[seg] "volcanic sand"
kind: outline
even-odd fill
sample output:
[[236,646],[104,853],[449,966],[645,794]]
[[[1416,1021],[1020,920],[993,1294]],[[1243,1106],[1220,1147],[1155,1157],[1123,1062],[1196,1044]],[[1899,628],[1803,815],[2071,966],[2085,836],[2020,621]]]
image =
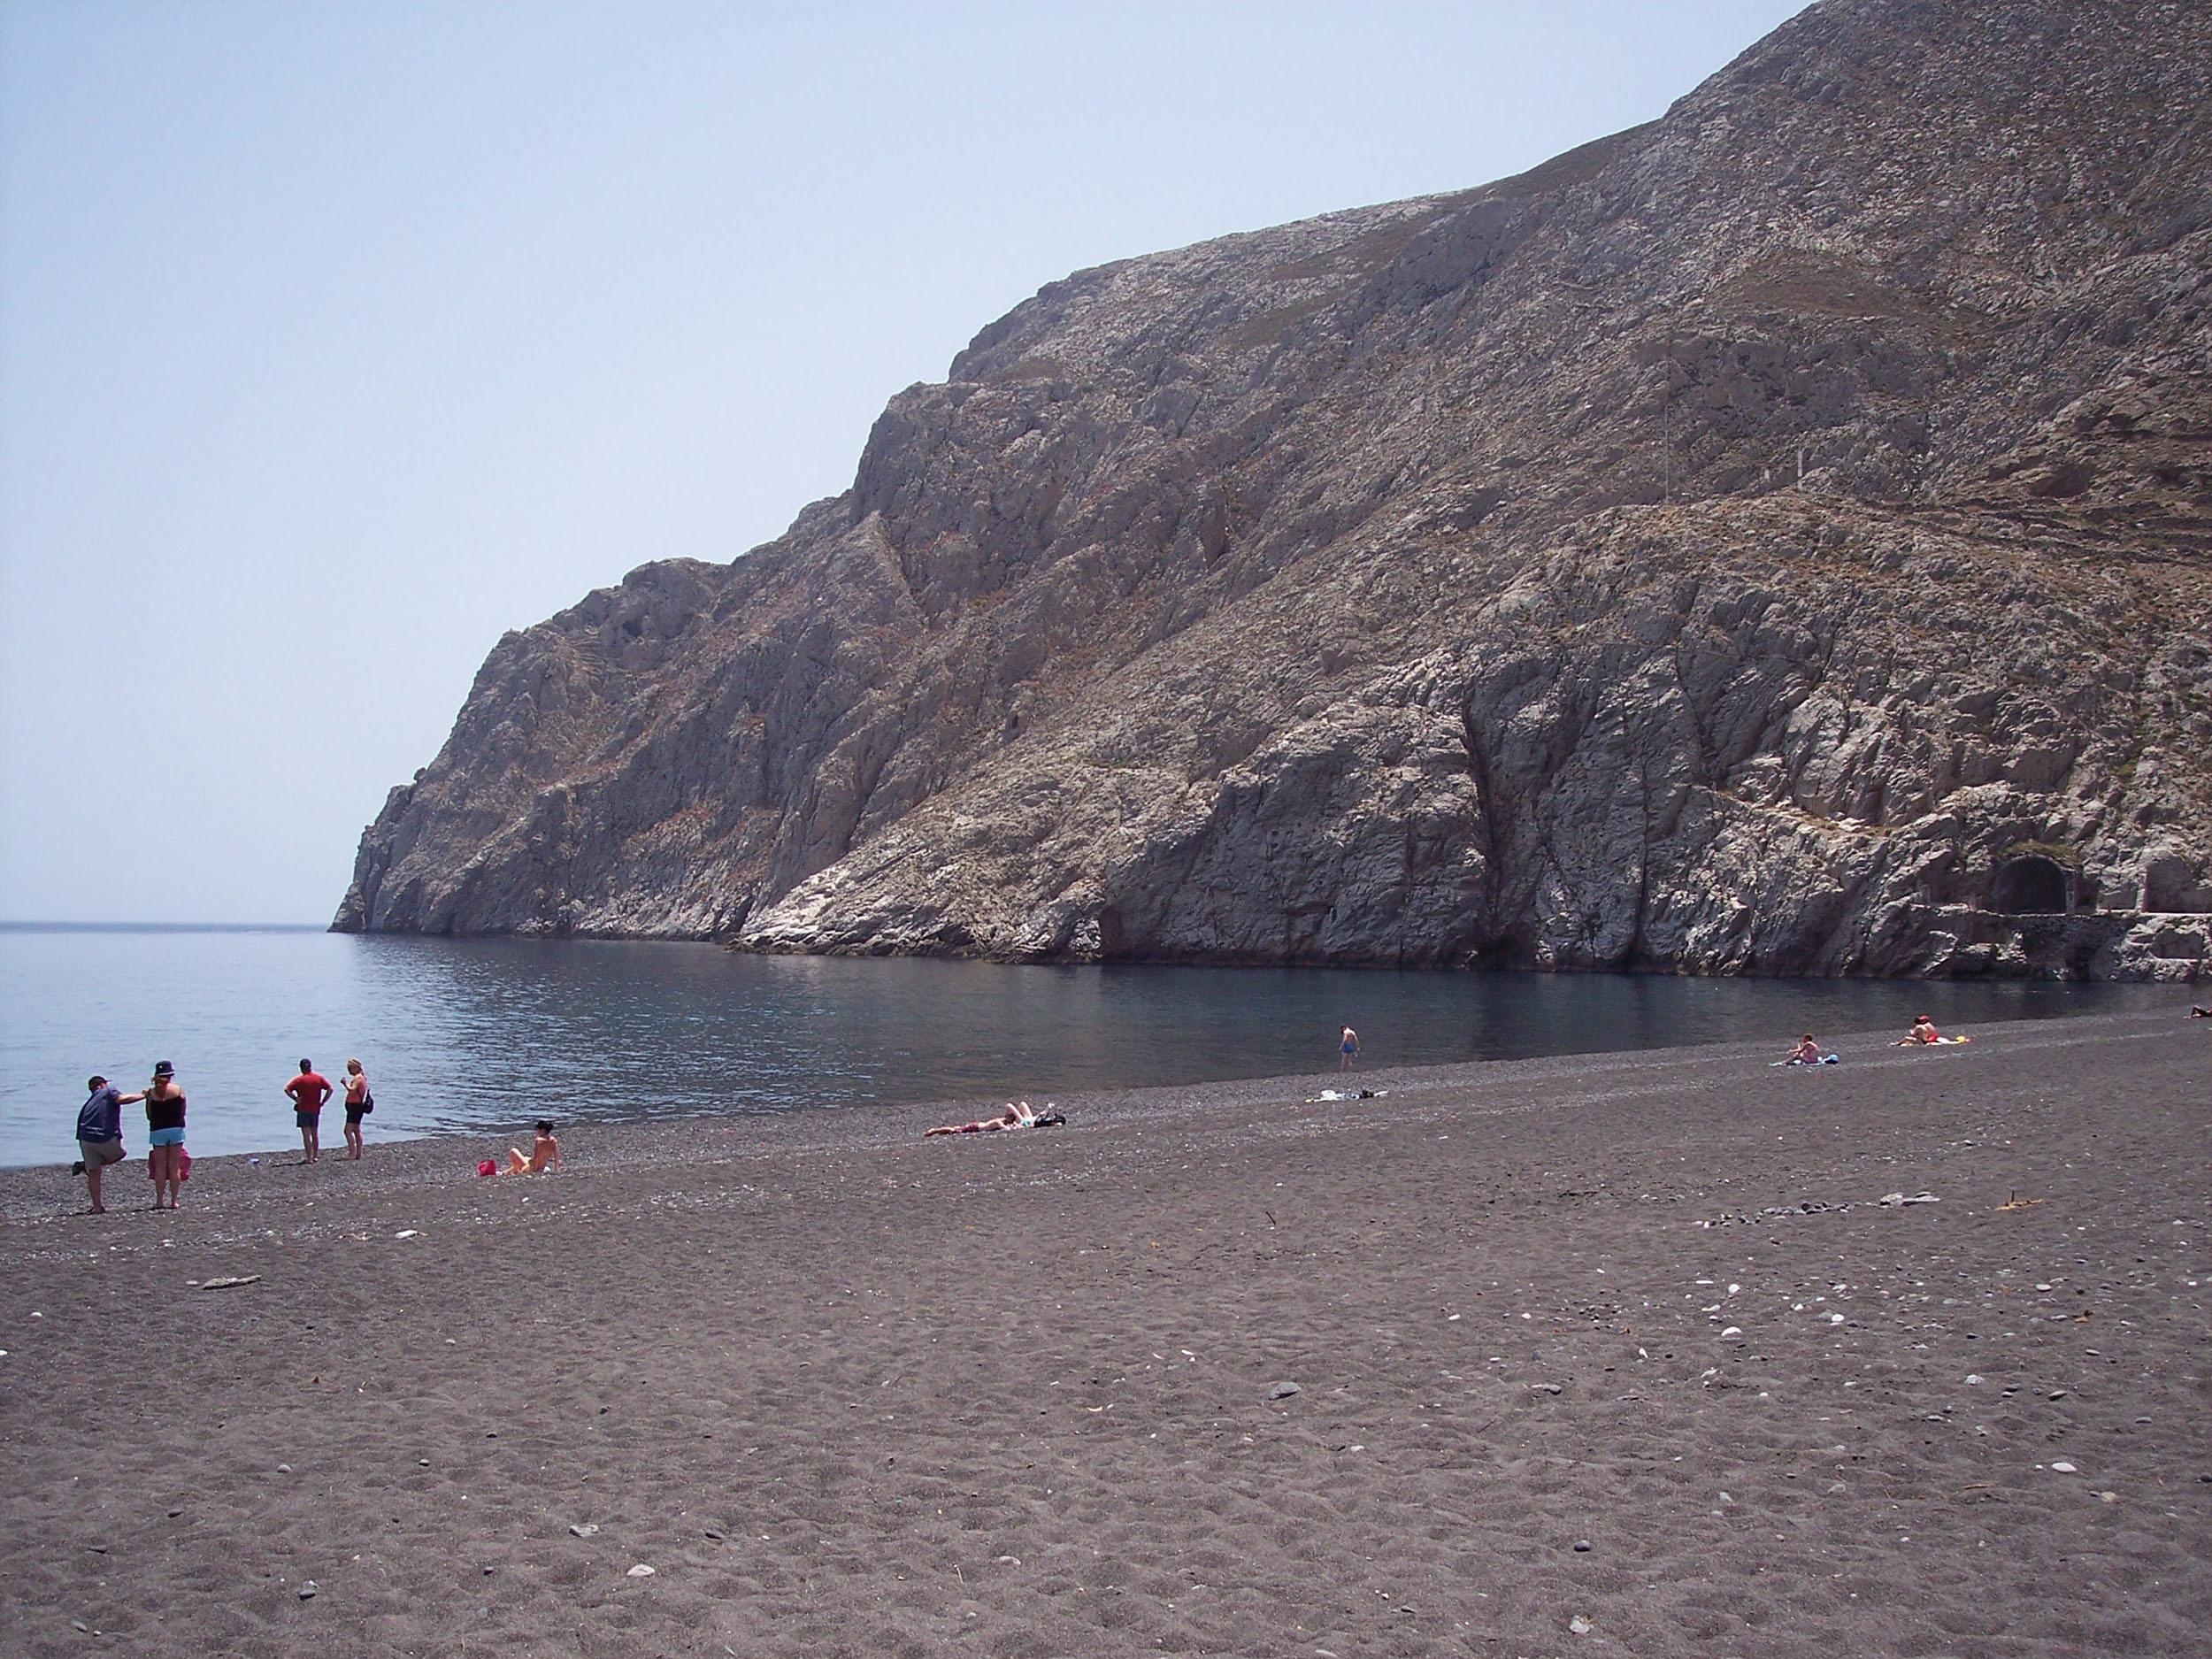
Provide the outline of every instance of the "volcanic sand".
[[[479,1180],[492,1141],[375,1144],[363,1164],[202,1159],[179,1214],[82,1215],[82,1187],[57,1168],[0,1171],[0,1649],[12,1655],[2204,1655],[2212,1640],[2212,1416],[2208,1416],[2212,1027],[2139,1014],[1980,1027],[1973,1046],[1923,1053],[1845,1037],[1839,1067],[1773,1069],[1785,1042],[1357,1075],[1379,1099],[1318,1102],[1333,1075],[1066,1100],[1067,1128],[923,1141],[945,1111],[899,1109],[563,1133],[565,1175]],[[123,1203],[149,1202],[137,1159],[109,1177]]]

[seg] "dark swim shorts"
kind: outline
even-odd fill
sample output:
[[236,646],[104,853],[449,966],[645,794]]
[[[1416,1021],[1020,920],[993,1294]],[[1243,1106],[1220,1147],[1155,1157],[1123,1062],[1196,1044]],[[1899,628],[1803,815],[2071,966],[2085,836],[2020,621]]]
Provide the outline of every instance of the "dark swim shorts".
[[303,1130],[319,1126],[319,1110],[296,1110],[296,1125]]

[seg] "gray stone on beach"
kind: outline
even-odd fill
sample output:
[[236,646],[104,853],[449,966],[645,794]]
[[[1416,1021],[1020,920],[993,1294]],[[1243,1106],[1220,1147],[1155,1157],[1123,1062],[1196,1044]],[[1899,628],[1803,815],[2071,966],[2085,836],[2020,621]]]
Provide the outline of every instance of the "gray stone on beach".
[[573,1535],[580,1538],[588,1538],[597,1533],[600,1529],[596,1524],[589,1523],[572,1524],[567,1530]]
[[313,1599],[318,1594],[318,1586],[314,1581],[310,1580],[303,1584],[296,1592],[298,1598],[303,1601]]
[[1276,1400],[1284,1399],[1301,1393],[1301,1386],[1297,1382],[1285,1380],[1275,1383],[1269,1391],[1269,1398]]

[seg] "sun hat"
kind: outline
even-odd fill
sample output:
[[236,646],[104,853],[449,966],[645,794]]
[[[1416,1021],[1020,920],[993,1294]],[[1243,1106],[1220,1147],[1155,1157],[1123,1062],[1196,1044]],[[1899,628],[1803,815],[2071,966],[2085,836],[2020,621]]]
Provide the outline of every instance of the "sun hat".
[[175,1069],[169,1060],[163,1060],[157,1063],[153,1070],[153,1074],[157,1079],[173,1076]]

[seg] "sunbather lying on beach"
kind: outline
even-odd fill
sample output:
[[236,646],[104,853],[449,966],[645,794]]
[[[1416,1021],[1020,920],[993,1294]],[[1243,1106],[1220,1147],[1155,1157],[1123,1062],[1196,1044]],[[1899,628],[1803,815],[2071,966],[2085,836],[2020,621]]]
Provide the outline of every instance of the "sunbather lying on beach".
[[510,1148],[508,1173],[516,1174],[558,1171],[560,1168],[560,1153],[550,1120],[539,1120],[534,1125],[534,1138],[531,1152],[526,1156],[518,1148]]
[[1951,1044],[1970,1042],[1970,1036],[1960,1036],[1947,1038],[1940,1035],[1929,1016],[1924,1013],[1916,1018],[1908,1035],[1893,1046],[1904,1047],[1924,1045]]
[[991,1132],[1034,1126],[1035,1118],[1027,1101],[1009,1103],[1002,1115],[963,1125],[941,1125],[926,1131],[926,1137]]

